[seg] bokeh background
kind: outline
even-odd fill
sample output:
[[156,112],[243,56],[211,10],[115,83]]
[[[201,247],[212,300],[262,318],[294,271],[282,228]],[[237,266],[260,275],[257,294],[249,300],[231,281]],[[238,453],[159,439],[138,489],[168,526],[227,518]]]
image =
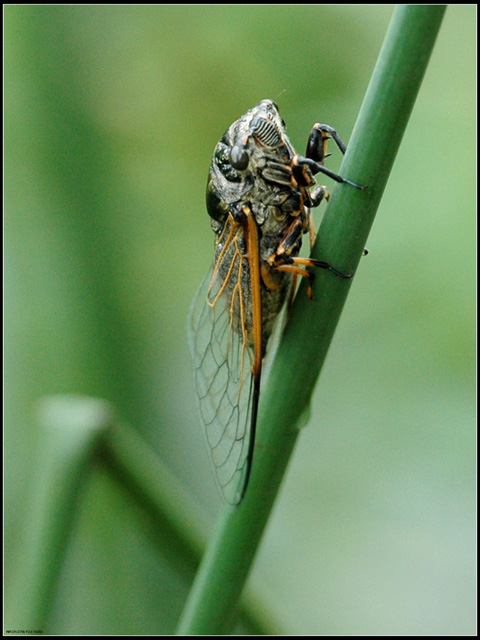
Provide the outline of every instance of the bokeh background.
[[[228,125],[262,98],[277,98],[293,144],[302,151],[313,122],[331,123],[348,140],[393,10],[392,5],[5,6],[5,576],[7,586],[14,573],[38,440],[35,404],[42,395],[73,392],[108,399],[150,444],[212,521],[222,505],[215,489],[196,416],[185,328],[188,306],[212,259],[212,237],[204,204],[204,191],[211,152]],[[311,420],[301,435],[249,581],[262,597],[260,603],[285,634],[358,635],[471,635],[475,633],[475,201],[476,5],[450,5],[368,243],[370,255],[362,260],[312,403]],[[77,518],[47,631],[61,634],[160,634],[174,631],[191,579],[155,547],[140,526],[135,508],[101,465],[91,473]],[[339,152],[329,160],[329,168],[339,169]]]

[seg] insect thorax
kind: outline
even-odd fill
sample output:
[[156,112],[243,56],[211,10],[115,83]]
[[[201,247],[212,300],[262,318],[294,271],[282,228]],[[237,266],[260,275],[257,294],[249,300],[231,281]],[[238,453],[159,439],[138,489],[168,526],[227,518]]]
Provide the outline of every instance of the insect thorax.
[[[308,220],[306,207],[310,203],[308,189],[295,183],[291,168],[295,154],[275,105],[270,101],[263,101],[232,124],[216,146],[210,168],[207,186],[207,208],[217,240],[216,261],[222,256],[224,264],[219,264],[219,275],[226,278],[231,264],[226,253],[222,254],[222,243],[225,239],[228,225],[232,223],[234,212],[248,206],[257,224],[259,259],[264,268],[269,269],[267,260],[276,250],[295,217],[301,221],[303,232],[308,231]],[[262,332],[265,343],[271,332],[275,318],[283,305],[291,280],[290,274],[280,271],[272,271],[269,276],[272,287],[267,287],[261,280],[262,302]],[[237,250],[246,253],[247,249],[239,233],[235,246],[225,250],[233,255]],[[301,245],[301,233],[289,252],[292,257],[298,255]],[[242,272],[239,276],[234,265],[235,276],[248,279],[248,262],[242,263]],[[308,175],[308,186],[315,184],[314,176]],[[232,294],[227,284],[225,291],[227,298]],[[249,318],[246,323],[249,327]]]
[[[262,260],[266,260],[276,247],[294,218],[299,216],[303,224],[305,220],[304,205],[308,205],[309,195],[305,187],[293,184],[290,168],[295,152],[285,131],[285,126],[272,102],[265,100],[244,115],[231,125],[216,146],[210,168],[207,186],[207,210],[212,220],[212,227],[216,234],[221,230],[232,208],[248,205],[258,225],[260,234],[260,255]],[[232,150],[241,146],[248,159],[248,164],[240,170],[232,165]],[[252,133],[252,128],[260,119],[259,134]],[[262,136],[267,138],[273,146],[263,145]],[[308,186],[313,186],[316,182],[310,174]]]

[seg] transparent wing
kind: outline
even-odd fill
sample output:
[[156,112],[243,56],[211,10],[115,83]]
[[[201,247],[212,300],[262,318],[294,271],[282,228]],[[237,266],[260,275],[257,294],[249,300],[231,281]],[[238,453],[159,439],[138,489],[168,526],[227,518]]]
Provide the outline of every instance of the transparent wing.
[[251,295],[247,260],[232,240],[230,251],[221,251],[214,265],[195,296],[189,314],[187,327],[193,364],[197,403],[204,435],[217,484],[226,502],[236,505],[241,501],[248,479],[251,461],[252,408],[253,388],[251,368],[253,360],[253,345],[249,345],[249,327],[251,320]]

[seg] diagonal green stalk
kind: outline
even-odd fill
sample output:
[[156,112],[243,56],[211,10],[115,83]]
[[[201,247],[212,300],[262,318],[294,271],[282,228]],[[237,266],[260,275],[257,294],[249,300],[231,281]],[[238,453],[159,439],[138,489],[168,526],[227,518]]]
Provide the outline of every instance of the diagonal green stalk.
[[[106,401],[95,398],[68,394],[44,397],[39,404],[38,417],[40,437],[37,462],[28,510],[25,515],[24,531],[14,578],[6,596],[6,628],[24,628],[47,633],[59,578],[85,482],[89,476],[95,461],[102,461],[122,487],[142,508],[146,531],[151,525],[169,539],[173,556],[182,557],[182,570],[191,569],[192,576],[205,546],[207,520],[155,452],[136,431],[119,418],[114,408]],[[254,635],[264,635],[275,627],[255,593],[242,596],[241,617],[243,625]]]
[[[191,569],[191,576],[197,568],[206,545],[207,532],[209,528],[208,520],[192,499],[191,495],[185,491],[156,453],[142,437],[125,422],[117,419],[114,425],[105,435],[101,449],[101,458],[114,477],[137,504],[142,505],[142,512],[145,519],[145,530],[162,531],[162,537],[169,538],[172,554],[182,558],[184,568]],[[242,601],[240,605],[240,619],[243,626],[253,635],[266,635],[274,633],[275,623],[268,614],[258,594],[249,589],[242,594]]]
[[[317,276],[314,303],[306,301],[305,285],[301,287],[283,335],[268,382],[260,402],[258,437],[251,479],[245,498],[237,509],[226,507],[220,516],[189,595],[177,632],[184,635],[228,634],[233,624],[238,600],[255,555],[278,489],[298,434],[297,425],[308,408],[312,392],[325,358],[351,283],[321,271]],[[446,5],[397,5],[383,45],[339,174],[369,187],[362,192],[345,184],[337,186],[322,222],[312,256],[333,263],[339,270],[356,270],[370,229],[424,75],[445,10]]]

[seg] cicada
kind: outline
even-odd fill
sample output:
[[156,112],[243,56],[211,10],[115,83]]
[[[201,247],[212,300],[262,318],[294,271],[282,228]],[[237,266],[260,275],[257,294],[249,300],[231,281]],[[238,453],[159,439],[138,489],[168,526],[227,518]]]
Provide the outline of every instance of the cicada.
[[193,363],[198,409],[217,484],[226,501],[234,505],[239,504],[246,490],[252,464],[263,361],[275,321],[286,300],[292,298],[297,276],[309,278],[309,296],[314,275],[307,267],[324,268],[340,278],[350,278],[352,273],[343,273],[326,262],[299,257],[303,234],[309,232],[312,245],[315,235],[311,210],[329,197],[327,189],[316,184],[315,175],[321,172],[337,181],[356,185],[322,166],[327,153],[327,141],[331,137],[344,154],[346,147],[334,129],[327,125],[315,124],[309,136],[305,157],[297,154],[286,133],[285,124],[274,101],[263,100],[230,126],[215,148],[208,176],[206,204],[215,238],[215,255],[212,267],[196,295],[188,318],[188,334]]

